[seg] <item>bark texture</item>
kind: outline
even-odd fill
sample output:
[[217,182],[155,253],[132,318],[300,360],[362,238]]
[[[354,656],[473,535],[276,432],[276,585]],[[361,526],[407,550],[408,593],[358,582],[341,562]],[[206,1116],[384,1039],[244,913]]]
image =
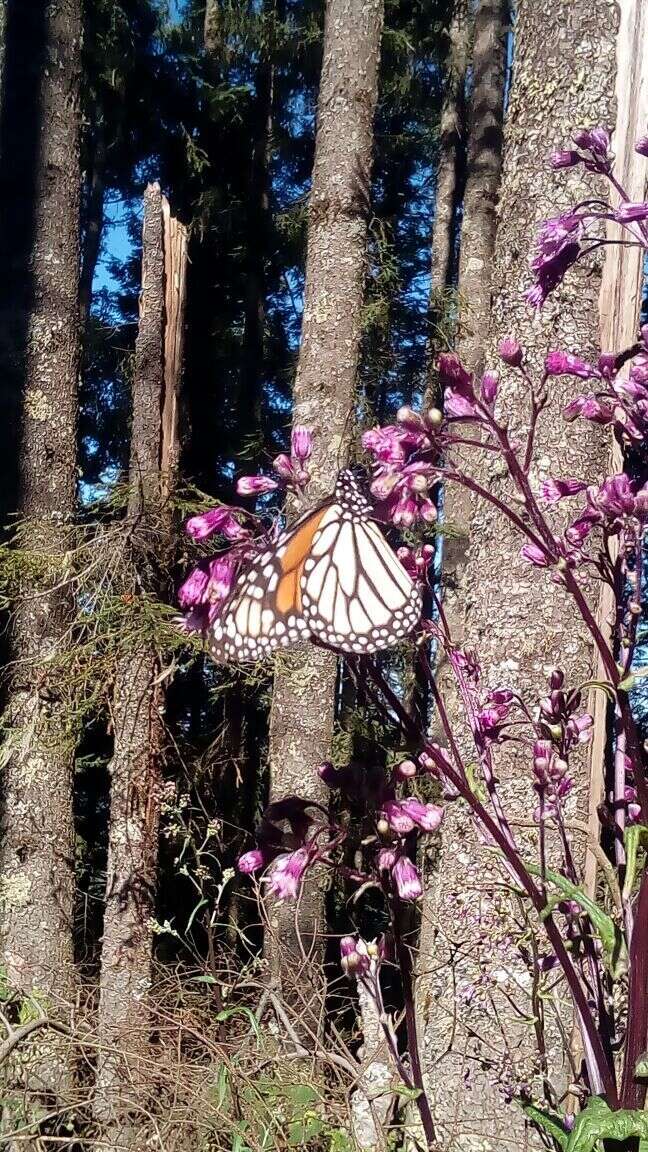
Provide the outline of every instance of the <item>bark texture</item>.
[[[293,422],[311,427],[315,436],[309,497],[313,505],[331,492],[338,470],[346,458],[352,425],[364,286],[374,116],[383,15],[382,0],[329,0],[326,10],[323,61],[319,95],[315,155],[309,215],[305,295],[302,336],[294,395]],[[317,765],[329,756],[334,718],[337,663],[335,655],[308,645],[279,657],[275,676],[270,725],[271,798],[298,792],[326,803],[327,791],[316,774]],[[295,958],[300,956],[292,913],[274,907],[267,949],[274,979],[285,988],[295,984]],[[324,892],[312,884],[299,905],[299,931],[307,954],[323,925]]]
[[[10,2],[6,10],[6,54],[0,148],[5,159],[0,174],[0,256],[4,273],[0,290],[0,354],[3,481],[2,523],[17,509],[22,519],[20,544],[35,555],[35,564],[26,570],[14,615],[9,654],[11,659],[4,737],[2,836],[0,866],[0,960],[14,988],[38,996],[48,1012],[64,1018],[70,1014],[75,992],[73,952],[74,846],[72,803],[73,728],[61,688],[61,663],[69,646],[73,604],[64,572],[76,502],[76,427],[79,338],[78,326],[80,61],[81,18],[78,0]],[[69,1081],[67,1063],[59,1041],[41,1037],[34,1052],[34,1075],[25,1056],[32,1089],[63,1096]],[[40,568],[44,577],[35,584],[33,573]]]
[[[160,666],[154,642],[148,639],[134,650],[125,651],[116,668],[114,690],[114,751],[111,766],[110,820],[106,896],[101,962],[98,1037],[99,1046],[94,1111],[115,1148],[141,1148],[141,1117],[145,1112],[153,1074],[149,1041],[150,1023],[148,994],[151,982],[159,824],[162,786],[163,691],[159,682]],[[168,331],[167,317],[182,316],[182,307],[172,303],[184,281],[184,269],[165,259],[165,237],[170,235],[169,214],[157,184],[148,186],[145,194],[143,244],[142,289],[133,385],[133,414],[128,515],[128,554],[125,561],[124,590],[133,597],[161,592],[153,561],[168,544],[169,518],[162,500],[177,460],[177,450],[168,444],[174,433],[179,360],[175,372],[165,363],[165,352],[177,342]]]
[[465,165],[465,144],[466,124],[465,93],[471,25],[467,0],[455,0],[449,28],[449,45],[444,78],[444,95],[441,113],[436,173],[433,232],[431,251],[431,286],[430,303],[431,325],[431,348],[436,351],[438,328],[446,312],[447,290],[452,286],[457,234],[457,214]]
[[[560,177],[550,174],[545,160],[551,148],[568,140],[574,127],[613,122],[616,12],[603,0],[591,4],[569,0],[520,0],[517,6],[513,79],[505,133],[504,163],[493,268],[490,319],[461,350],[472,367],[481,368],[478,340],[490,349],[490,364],[496,367],[495,346],[502,335],[515,334],[525,346],[530,370],[536,373],[550,347],[596,356],[599,345],[597,300],[601,279],[601,263],[588,262],[575,269],[538,317],[531,312],[521,297],[529,283],[528,254],[537,224],[586,194],[576,171]],[[521,1148],[528,1139],[523,1123],[502,1102],[501,1090],[532,1073],[508,997],[525,1012],[529,1007],[525,978],[505,937],[498,939],[500,912],[489,851],[479,844],[467,814],[458,806],[449,810],[438,867],[439,884],[433,952],[421,961],[435,970],[429,989],[430,1013],[425,1055],[444,1145],[460,1149]],[[563,666],[571,683],[586,679],[595,666],[592,649],[561,589],[529,568],[519,558],[520,539],[489,507],[470,500],[459,528],[469,536],[465,557],[446,596],[457,640],[477,649],[482,660],[484,688],[511,686],[536,699],[552,666]],[[566,378],[554,382],[552,407],[540,423],[533,483],[554,475],[581,475],[596,481],[606,471],[606,436],[584,424],[576,434],[561,421],[560,411],[575,392],[574,382]],[[497,759],[506,806],[513,819],[528,819],[532,805],[526,758],[508,752]],[[526,392],[512,374],[503,373],[498,404],[515,438],[527,424]],[[507,490],[506,474],[486,459],[478,468],[473,455],[472,467],[482,484],[502,496]],[[579,817],[587,811],[588,771],[584,764],[573,802]],[[560,1048],[550,1036],[550,1057],[560,1077]],[[462,717],[450,693],[454,725],[461,731]],[[463,257],[471,259],[473,239]],[[510,1050],[501,1042],[503,1028]]]

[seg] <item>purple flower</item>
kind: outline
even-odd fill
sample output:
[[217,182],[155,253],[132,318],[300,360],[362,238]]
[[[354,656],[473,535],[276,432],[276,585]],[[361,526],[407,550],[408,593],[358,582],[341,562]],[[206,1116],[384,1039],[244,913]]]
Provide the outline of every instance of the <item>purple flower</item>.
[[391,519],[395,526],[402,528],[410,528],[416,523],[417,517],[417,503],[405,490],[399,498],[391,514]]
[[566,273],[576,262],[580,254],[580,245],[574,241],[560,247],[554,255],[545,258],[532,269],[536,275],[536,283],[523,294],[529,304],[537,310],[541,309],[549,296],[562,281]]
[[367,430],[362,437],[362,443],[365,448],[372,453],[377,460],[390,464],[396,464],[404,462],[407,454],[406,449],[407,441],[402,429],[389,425]]
[[232,588],[238,567],[238,561],[232,556],[227,554],[215,557],[209,561],[207,569],[209,578],[207,592],[210,602],[222,602],[228,597]]
[[550,156],[551,167],[556,170],[573,167],[582,161],[582,158],[577,151],[568,149],[557,149],[552,152]]
[[430,803],[425,804],[413,798],[401,801],[401,809],[421,830],[431,833],[437,831],[441,824],[444,816],[444,811],[442,807]]
[[576,548],[580,548],[588,537],[596,524],[600,522],[600,515],[590,511],[582,514],[569,525],[565,531],[565,539],[569,545]]
[[583,713],[578,716],[572,716],[567,723],[567,729],[569,734],[577,744],[585,744],[589,742],[593,733],[593,717],[587,713]]
[[277,489],[279,485],[277,481],[262,475],[256,475],[254,476],[242,476],[237,481],[236,490],[239,495],[250,495],[266,493]]
[[307,849],[302,847],[291,853],[285,853],[277,856],[269,869],[266,877],[269,891],[280,900],[295,899],[298,895],[305,872],[311,861],[311,855]]
[[446,387],[458,389],[466,395],[473,395],[473,375],[465,369],[458,357],[452,353],[444,353],[439,356],[437,363],[437,369],[442,384]]
[[189,575],[180,587],[178,593],[178,600],[182,608],[191,608],[203,604],[206,600],[207,590],[209,582],[209,574],[206,565],[198,565]]
[[592,509],[600,511],[604,516],[614,518],[633,514],[635,506],[635,497],[631,481],[624,472],[607,477],[599,488],[592,486],[587,490],[587,500]]
[[370,970],[371,962],[367,946],[363,940],[349,936],[345,936],[340,939],[341,966],[343,971],[346,975],[353,975],[357,977],[364,975]]
[[540,487],[540,496],[543,501],[548,504],[554,504],[564,499],[575,495],[585,490],[587,486],[584,482],[571,478],[565,478],[556,480],[551,479],[541,482]]
[[266,863],[264,853],[259,849],[254,849],[244,854],[238,859],[237,864],[238,871],[244,874],[252,874],[261,869]]
[[219,506],[189,519],[185,525],[185,531],[196,541],[202,540],[219,531],[227,535],[226,529],[232,527],[232,522],[240,530],[240,526],[229,508],[224,506]]
[[505,337],[498,343],[498,353],[503,362],[512,367],[520,367],[523,361],[524,353],[521,344],[513,337]]
[[313,441],[312,431],[303,426],[297,425],[292,429],[291,442],[291,455],[302,463],[309,459],[312,453]]
[[438,360],[438,370],[440,379],[444,387],[444,406],[446,415],[461,419],[471,419],[476,416],[475,397],[472,374],[465,369],[456,355],[452,354],[442,354]]
[[639,154],[645,157],[648,157],[648,136],[644,136],[636,140],[635,146],[635,151]]
[[509,717],[513,700],[513,694],[508,690],[496,690],[491,692],[483,705],[476,714],[476,722],[477,726],[476,739],[480,746],[484,747],[499,740],[503,728]]
[[566,407],[563,414],[565,419],[569,421],[581,416],[595,423],[604,424],[610,423],[615,415],[609,404],[602,403],[592,394],[582,394],[575,397]]
[[490,408],[494,403],[496,399],[499,385],[499,376],[497,372],[492,371],[488,371],[482,376],[480,393],[483,403]]
[[453,389],[447,388],[444,393],[444,410],[446,415],[452,417],[459,419],[474,419],[477,415],[475,402]]
[[648,203],[644,202],[622,202],[613,214],[616,221],[622,224],[638,221],[643,221],[648,219]]
[[391,875],[399,897],[404,901],[415,901],[422,896],[423,890],[419,872],[408,856],[400,856],[393,865]]
[[341,774],[334,766],[331,762],[323,762],[318,767],[318,774],[320,778],[328,787],[335,788],[339,787]]
[[552,564],[552,560],[548,557],[543,549],[532,543],[528,543],[523,546],[520,551],[521,557],[536,567],[547,567]]
[[396,851],[392,848],[381,848],[378,853],[377,858],[377,866],[379,871],[385,871],[391,869],[394,865],[396,861]]
[[573,139],[577,146],[581,148],[585,148],[599,155],[607,156],[610,145],[610,134],[604,129],[598,128],[587,130],[579,130],[573,134]]
[[584,378],[590,378],[598,375],[597,370],[592,366],[578,357],[565,352],[555,351],[549,353],[545,360],[545,370],[548,376],[569,375]]
[[395,832],[399,835],[406,835],[413,830],[415,822],[409,814],[405,811],[404,802],[389,800],[384,804],[381,818],[387,822],[389,829]]

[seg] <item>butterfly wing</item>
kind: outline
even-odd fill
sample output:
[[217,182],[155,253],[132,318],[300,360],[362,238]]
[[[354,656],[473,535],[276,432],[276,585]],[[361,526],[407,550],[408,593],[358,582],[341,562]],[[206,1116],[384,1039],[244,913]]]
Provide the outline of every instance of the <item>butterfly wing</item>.
[[389,647],[409,634],[422,615],[422,595],[395,555],[375,522],[368,517],[336,503],[326,510],[313,537],[309,555],[302,561],[301,594],[303,616],[313,637],[342,651],[354,653],[375,652]]
[[275,546],[261,554],[241,573],[224,611],[213,625],[208,638],[208,649],[217,662],[242,661],[257,661],[279,648],[309,636],[309,628],[303,616],[301,582],[304,565],[327,509],[325,505],[307,514],[280,536]]

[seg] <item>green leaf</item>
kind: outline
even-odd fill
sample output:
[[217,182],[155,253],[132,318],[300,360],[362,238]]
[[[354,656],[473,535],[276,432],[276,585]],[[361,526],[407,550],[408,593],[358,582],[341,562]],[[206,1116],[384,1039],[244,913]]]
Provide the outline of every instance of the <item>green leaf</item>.
[[544,1132],[555,1140],[561,1149],[566,1149],[569,1134],[561,1117],[556,1113],[551,1113],[539,1108],[532,1104],[519,1101],[520,1106],[529,1120]]
[[402,1100],[411,1101],[418,1099],[421,1094],[421,1089],[412,1087],[412,1089],[404,1085],[400,1085],[394,1088],[394,1094]]
[[565,1152],[592,1152],[599,1141],[612,1140],[621,1142],[633,1139],[648,1140],[648,1112],[623,1110],[613,1112],[602,1098],[596,1097],[590,1100],[586,1108],[578,1115],[566,1146]]
[[648,1051],[644,1051],[636,1062],[634,1075],[638,1078],[648,1078]]
[[[601,941],[606,967],[612,976],[617,980],[627,969],[628,960],[625,941],[622,933],[609,915],[602,910],[581,888],[575,885],[559,874],[546,869],[546,879],[553,884],[566,896],[577,903],[588,914],[595,932]],[[532,876],[541,876],[541,868],[532,864],[526,864],[527,869]],[[544,914],[545,917],[550,914],[552,907],[551,901]]]
[[640,846],[648,847],[648,827],[636,824],[626,828],[624,835],[624,846],[626,854],[626,871],[623,889],[623,898],[627,899],[631,896],[634,885],[637,869],[638,851]]
[[207,899],[203,897],[193,909],[187,923],[186,930],[187,935],[190,931],[193,922],[195,917],[200,909],[207,904]]
[[478,774],[478,764],[471,762],[466,765],[466,776],[472,792],[480,801],[484,802],[487,798],[487,793],[484,785]]
[[329,1152],[354,1152],[355,1146],[350,1134],[345,1130],[340,1128],[330,1131]]

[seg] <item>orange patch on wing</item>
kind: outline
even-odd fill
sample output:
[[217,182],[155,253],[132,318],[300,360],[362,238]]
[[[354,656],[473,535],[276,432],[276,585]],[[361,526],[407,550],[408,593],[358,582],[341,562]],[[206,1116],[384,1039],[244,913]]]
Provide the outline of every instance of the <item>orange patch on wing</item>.
[[323,517],[329,508],[325,507],[317,512],[303,524],[290,541],[281,559],[281,566],[284,573],[290,573],[303,563],[312,545],[313,538]]
[[301,610],[301,597],[299,585],[299,568],[295,568],[284,575],[280,581],[277,588],[276,606],[279,612],[285,615],[296,610]]

